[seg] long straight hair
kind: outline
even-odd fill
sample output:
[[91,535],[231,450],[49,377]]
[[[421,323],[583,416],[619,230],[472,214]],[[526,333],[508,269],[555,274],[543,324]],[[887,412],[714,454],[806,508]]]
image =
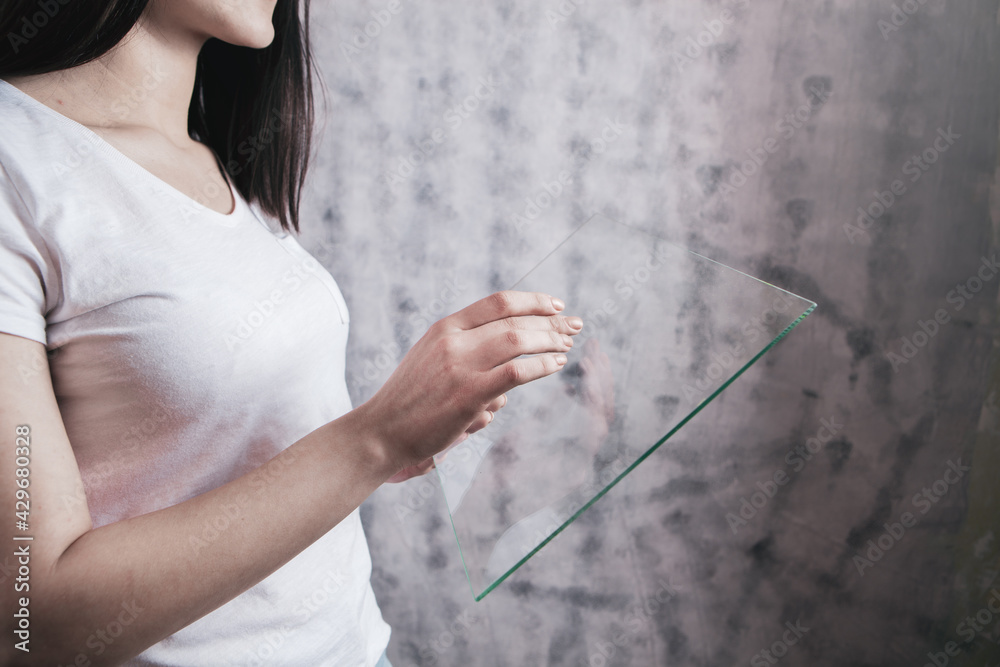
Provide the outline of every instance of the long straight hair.
[[[189,109],[188,126],[190,136],[212,148],[242,196],[279,220],[282,229],[299,231],[298,218],[302,190],[310,156],[314,117],[308,0],[278,0],[273,17],[274,42],[262,50],[236,46],[214,39],[207,41],[199,55],[193,94]],[[103,56],[127,36],[144,12],[149,0],[110,0],[102,3],[89,0],[0,0],[0,72],[0,78],[36,74],[72,68]]]

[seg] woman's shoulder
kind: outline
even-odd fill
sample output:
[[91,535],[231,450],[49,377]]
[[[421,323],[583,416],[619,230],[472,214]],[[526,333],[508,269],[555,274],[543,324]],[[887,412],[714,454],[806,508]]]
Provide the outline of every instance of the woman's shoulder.
[[40,210],[67,198],[76,198],[99,178],[101,171],[93,161],[93,156],[98,153],[100,140],[97,135],[32,98],[8,82],[0,79],[0,189],[3,201],[17,200],[32,219]]
[[94,151],[97,143],[97,136],[29,96],[8,82],[0,79],[0,126],[3,130],[0,134],[0,161],[10,178],[20,178],[25,181],[40,179],[47,185],[63,176],[68,170],[81,163],[84,156]]

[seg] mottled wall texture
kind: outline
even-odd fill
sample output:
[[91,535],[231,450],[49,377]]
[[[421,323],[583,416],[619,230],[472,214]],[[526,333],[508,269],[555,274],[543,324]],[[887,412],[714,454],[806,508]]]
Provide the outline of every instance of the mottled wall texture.
[[[411,665],[993,665],[1000,662],[1000,371],[997,309],[1000,208],[997,159],[1000,70],[997,0],[629,0],[490,0],[316,2],[313,29],[329,107],[307,199],[303,242],[336,276],[353,311],[348,380],[356,403],[370,396],[431,321],[510,284],[594,212],[635,225],[819,303],[812,315],[642,465],[484,601],[474,603],[439,489],[433,477],[381,488],[362,508],[375,562],[374,586],[394,632],[389,654],[396,667]],[[789,477],[780,488],[767,484],[779,470]]]

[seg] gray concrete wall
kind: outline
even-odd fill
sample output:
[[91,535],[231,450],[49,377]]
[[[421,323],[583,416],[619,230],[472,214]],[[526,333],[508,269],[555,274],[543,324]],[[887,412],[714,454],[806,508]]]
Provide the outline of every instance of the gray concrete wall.
[[[594,212],[651,228],[679,244],[818,302],[818,310],[623,482],[482,603],[472,600],[442,498],[433,479],[383,487],[362,508],[375,564],[373,583],[394,635],[389,654],[395,665],[772,665],[759,651],[796,639],[779,661],[786,665],[920,665],[951,647],[950,664],[994,664],[1000,632],[997,613],[970,640],[962,618],[986,608],[990,590],[1000,590],[1000,519],[996,350],[998,276],[963,297],[955,286],[975,287],[981,259],[997,250],[998,4],[995,0],[909,0],[894,17],[892,1],[609,1],[402,2],[373,38],[354,39],[390,2],[315,3],[313,35],[330,106],[305,208],[303,242],[337,277],[352,311],[349,375],[355,402],[366,400],[431,320],[511,283]],[[779,469],[792,477],[747,523],[732,530],[725,517]],[[573,184],[529,225],[518,230],[510,219],[565,169]],[[839,424],[835,437],[799,471],[786,464],[785,454],[818,433],[824,419]],[[878,220],[856,226],[857,207],[868,207],[898,179],[896,200]],[[775,151],[758,170],[745,161],[771,137]],[[859,560],[881,536],[891,548],[869,567]],[[434,154],[407,168],[400,163],[428,139]],[[940,310],[947,319],[928,339],[914,333]],[[482,101],[464,117],[448,111],[478,91]],[[897,539],[883,534],[908,511],[915,520]],[[610,121],[614,141],[594,143]],[[655,601],[665,582],[674,590],[664,604]],[[920,168],[911,158],[925,153],[935,161]],[[927,487],[936,501],[913,499]]]

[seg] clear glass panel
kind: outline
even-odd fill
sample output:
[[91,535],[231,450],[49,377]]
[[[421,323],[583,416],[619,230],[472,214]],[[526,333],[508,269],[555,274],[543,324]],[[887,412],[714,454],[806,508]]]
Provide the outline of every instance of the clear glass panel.
[[583,316],[584,324],[564,370],[509,392],[508,403],[489,426],[437,458],[437,469],[474,597],[480,600],[634,468],[815,308],[815,303],[598,214],[583,225],[512,288],[545,292],[564,298],[568,313]]

